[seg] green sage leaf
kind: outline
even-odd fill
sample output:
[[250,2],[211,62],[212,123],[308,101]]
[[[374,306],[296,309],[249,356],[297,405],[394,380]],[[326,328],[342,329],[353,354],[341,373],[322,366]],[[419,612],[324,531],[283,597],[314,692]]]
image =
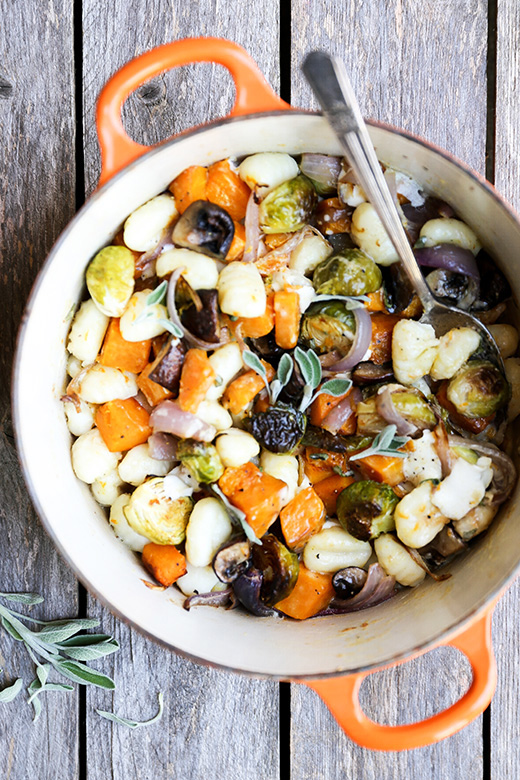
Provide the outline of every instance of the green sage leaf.
[[284,353],[281,358],[278,367],[276,376],[282,387],[286,386],[290,379],[293,371],[293,362],[289,354]]
[[319,359],[313,350],[309,349],[307,353],[311,366],[312,370],[312,382],[311,382],[313,389],[317,388],[320,383],[322,375],[322,370],[321,365]]
[[149,726],[159,721],[162,717],[164,709],[163,696],[162,692],[158,692],[159,709],[157,714],[148,721],[137,721],[120,716],[114,714],[106,711],[96,710],[97,714],[106,719],[119,725],[122,725],[127,727],[133,729]]
[[83,626],[78,624],[79,621],[72,620],[59,626],[53,626],[47,625],[37,633],[38,639],[50,644],[62,642],[82,630]]
[[166,330],[177,338],[183,338],[184,334],[181,328],[176,324],[170,320],[162,318],[158,318],[157,322],[163,326]]
[[160,283],[156,289],[147,297],[146,302],[147,306],[152,306],[156,304],[161,303],[166,295],[168,287],[168,281],[164,280],[164,281]]
[[266,381],[267,377],[265,368],[259,358],[252,352],[248,350],[244,350],[242,354],[242,358],[245,365],[254,371],[262,377]]
[[312,389],[313,372],[313,368],[310,360],[306,352],[299,347],[296,347],[294,354],[295,359],[300,369],[303,378],[306,385],[309,385]]
[[338,379],[327,380],[320,389],[319,393],[325,393],[334,397],[338,397],[348,392],[352,386],[352,381],[348,379]]
[[82,684],[92,685],[109,690],[115,689],[115,684],[113,680],[107,676],[101,673],[91,669],[85,665],[72,660],[70,661],[60,661],[55,664],[56,670],[73,681]]
[[19,633],[13,628],[8,620],[3,616],[1,618],[1,623],[4,629],[17,641],[23,641],[23,640]]
[[38,594],[34,593],[0,593],[0,597],[8,601],[14,602],[30,606],[43,602],[44,598]]
[[5,688],[0,691],[0,703],[8,703],[14,700],[21,690],[22,690],[23,682],[22,678],[18,678],[13,684]]
[[119,643],[109,635],[105,634],[81,634],[70,638],[59,643],[60,647],[80,647],[99,644],[110,641],[114,642],[119,648]]
[[115,652],[119,649],[119,644],[114,641],[110,642],[100,643],[92,646],[76,647],[63,647],[62,652],[68,657],[75,660],[88,662],[106,656]]

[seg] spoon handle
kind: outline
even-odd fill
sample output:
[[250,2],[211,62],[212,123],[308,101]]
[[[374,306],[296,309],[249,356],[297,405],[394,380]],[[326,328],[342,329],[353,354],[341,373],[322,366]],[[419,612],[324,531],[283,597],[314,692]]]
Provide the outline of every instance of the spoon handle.
[[320,103],[324,113],[340,142],[362,188],[375,209],[393,244],[407,274],[422,303],[425,313],[437,304],[426,283],[415,258],[383,174],[343,62],[323,52],[311,52],[306,58],[302,66],[304,74]]

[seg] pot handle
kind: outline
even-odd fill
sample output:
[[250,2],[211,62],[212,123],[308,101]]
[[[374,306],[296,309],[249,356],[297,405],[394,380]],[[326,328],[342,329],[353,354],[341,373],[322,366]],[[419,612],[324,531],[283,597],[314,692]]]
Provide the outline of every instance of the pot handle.
[[125,166],[145,153],[151,148],[133,141],[124,130],[121,118],[122,106],[131,93],[145,82],[171,68],[198,62],[212,62],[220,64],[228,69],[234,81],[236,92],[235,104],[227,117],[251,113],[285,109],[290,109],[289,105],[275,94],[254,61],[242,47],[235,43],[224,39],[199,37],[179,40],[159,46],[133,59],[116,72],[105,85],[99,97],[96,116],[98,137],[101,153],[101,172],[99,182],[99,187]]
[[472,684],[464,696],[449,708],[427,719],[416,723],[396,726],[378,724],[366,716],[361,707],[358,696],[360,687],[368,673],[304,682],[318,693],[349,738],[361,746],[373,750],[398,751],[421,747],[435,743],[454,734],[480,715],[490,703],[496,687],[496,663],[492,647],[491,632],[492,610],[488,610],[466,629],[440,644],[457,648],[465,654],[470,662],[473,674]]

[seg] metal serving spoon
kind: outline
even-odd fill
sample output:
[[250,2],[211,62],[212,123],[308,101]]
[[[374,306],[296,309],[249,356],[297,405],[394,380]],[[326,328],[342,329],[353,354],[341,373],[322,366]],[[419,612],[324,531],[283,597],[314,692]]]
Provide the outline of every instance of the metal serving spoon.
[[475,317],[457,308],[440,303],[433,295],[424,278],[416,260],[384,177],[343,62],[323,52],[311,52],[303,62],[303,71],[320,104],[329,123],[336,134],[359,182],[376,211],[392,242],[406,272],[423,306],[423,314],[420,321],[431,325],[438,337],[454,327],[471,327],[481,335],[481,346],[490,360],[504,373],[504,365],[496,344],[488,329]]

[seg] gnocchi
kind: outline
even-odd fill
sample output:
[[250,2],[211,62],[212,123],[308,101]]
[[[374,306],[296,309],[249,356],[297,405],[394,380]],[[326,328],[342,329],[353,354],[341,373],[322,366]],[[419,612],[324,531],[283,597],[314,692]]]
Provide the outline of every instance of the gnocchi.
[[439,342],[431,325],[404,319],[397,322],[393,330],[392,345],[392,363],[396,380],[405,385],[411,385],[429,373],[438,352]]
[[253,318],[262,316],[266,308],[266,292],[260,273],[253,264],[241,264],[238,260],[228,264],[220,273],[217,285],[220,309],[225,313],[235,317]]

